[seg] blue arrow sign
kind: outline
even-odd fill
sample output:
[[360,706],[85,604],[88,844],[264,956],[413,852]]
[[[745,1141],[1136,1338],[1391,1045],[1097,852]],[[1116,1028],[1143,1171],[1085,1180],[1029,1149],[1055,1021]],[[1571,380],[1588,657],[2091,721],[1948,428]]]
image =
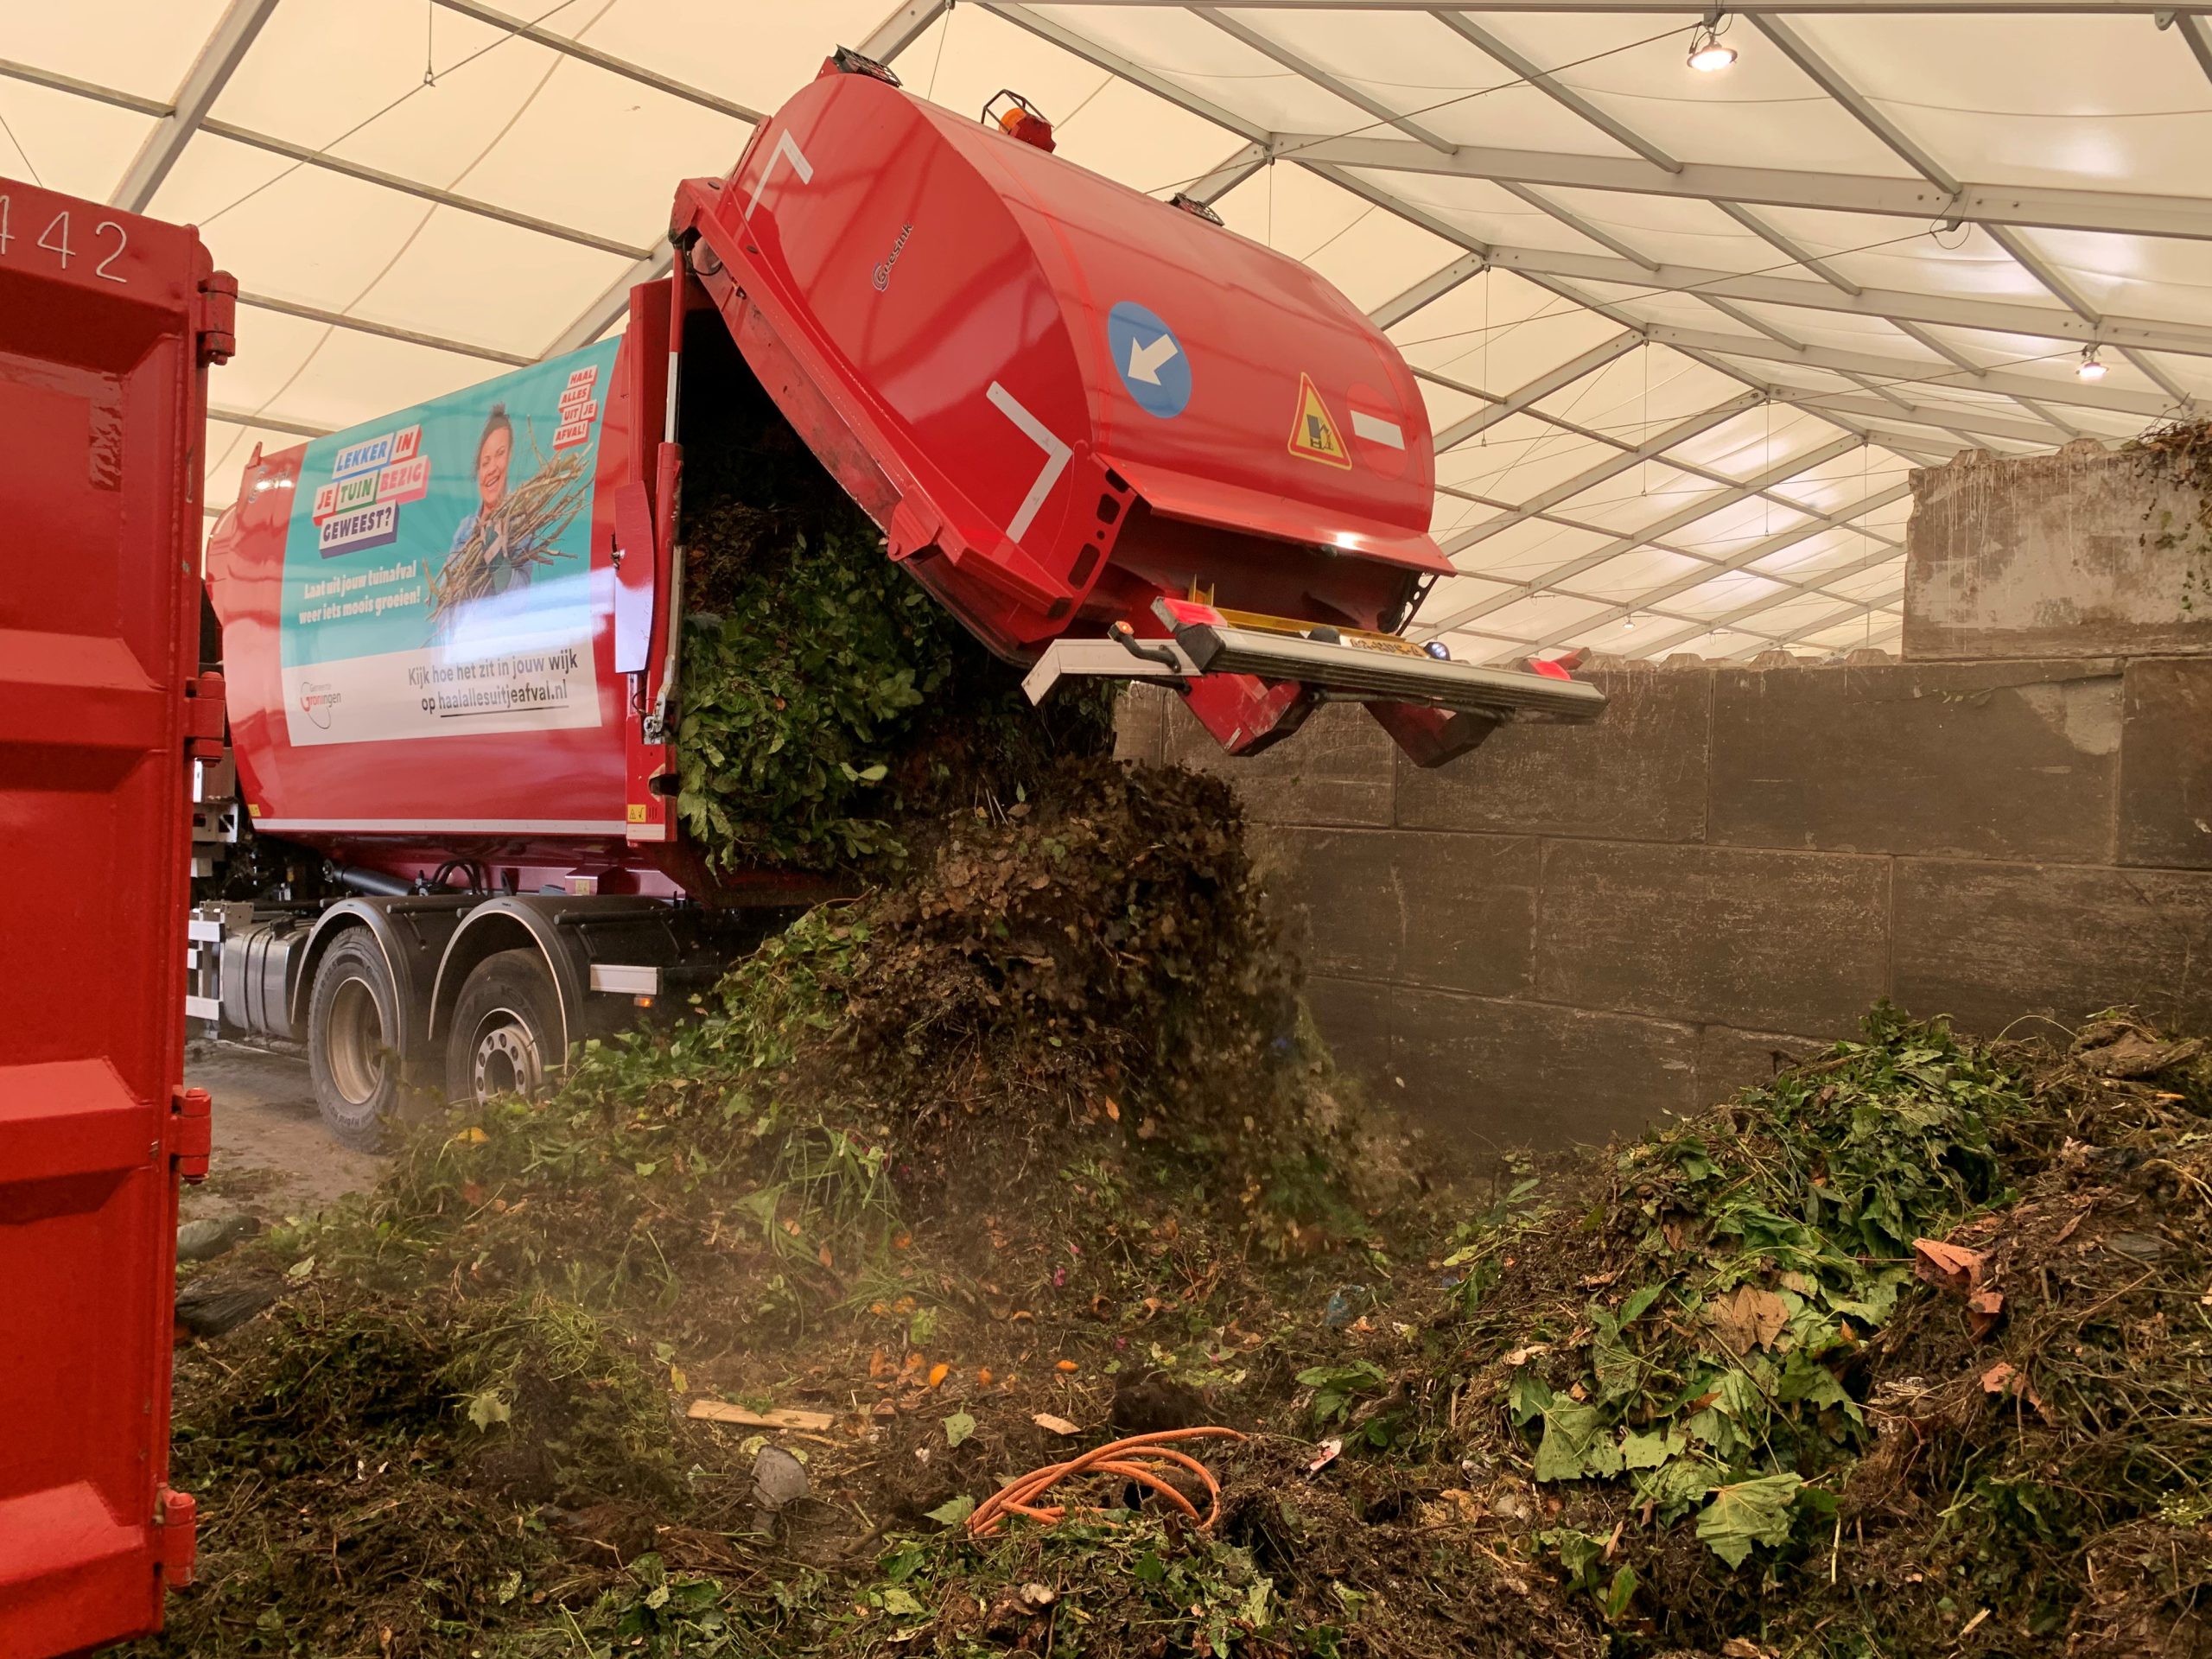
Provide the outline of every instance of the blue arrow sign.
[[1188,358],[1168,325],[1146,307],[1127,301],[1114,305],[1107,319],[1109,353],[1125,387],[1141,407],[1154,416],[1169,419],[1182,413],[1192,392],[1192,373]]

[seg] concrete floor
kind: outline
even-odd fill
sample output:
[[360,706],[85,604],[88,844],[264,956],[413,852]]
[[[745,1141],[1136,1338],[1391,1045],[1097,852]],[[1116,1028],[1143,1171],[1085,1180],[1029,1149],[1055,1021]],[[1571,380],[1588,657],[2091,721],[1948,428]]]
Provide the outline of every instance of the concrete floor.
[[271,1222],[306,1213],[375,1182],[385,1160],[343,1147],[326,1130],[315,1105],[306,1060],[230,1044],[194,1044],[186,1058],[185,1082],[207,1090],[212,1096],[213,1153],[208,1179],[182,1191],[183,1219],[243,1210]]

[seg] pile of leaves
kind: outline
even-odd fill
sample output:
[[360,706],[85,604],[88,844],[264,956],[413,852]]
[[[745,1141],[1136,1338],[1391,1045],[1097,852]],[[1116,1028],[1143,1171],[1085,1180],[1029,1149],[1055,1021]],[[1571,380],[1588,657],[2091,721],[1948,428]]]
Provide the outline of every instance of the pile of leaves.
[[1557,1271],[1558,1253],[1516,1243],[1516,1267],[1504,1268],[1507,1229],[1455,1255],[1472,1329],[1524,1339],[1504,1395],[1510,1420],[1539,1435],[1532,1474],[1541,1484],[1623,1476],[1629,1497],[1661,1525],[1695,1514],[1697,1532],[1732,1567],[1789,1531],[1793,1510],[1824,1511],[1829,1491],[1820,1480],[1868,1444],[1866,1415],[1842,1382],[1910,1280],[1914,1240],[1974,1212],[2002,1190],[1991,1128],[2020,1106],[2010,1076],[1995,1060],[1883,1014],[1873,1023],[1872,1040],[1746,1097],[1726,1116],[1639,1143],[1623,1156],[1599,1227],[1613,1247],[1594,1269],[1587,1249],[1575,1253],[1580,1296],[1532,1329],[1508,1283],[1509,1273],[1535,1282]]
[[[816,1399],[879,1396],[887,1418],[844,1422],[817,1468],[878,1465],[882,1439],[943,1438],[940,1415],[980,1423],[967,1457],[1047,1458],[1039,1408],[1071,1408],[1069,1377],[1112,1383],[1128,1341],[1098,1310],[1160,1311],[1170,1278],[1194,1281],[1200,1346],[1226,1306],[1269,1306],[1243,1258],[1302,1252],[1351,1210],[1333,1175],[1332,1075],[1297,1029],[1296,998],[1225,786],[1193,774],[1071,759],[1039,772],[1036,793],[952,813],[900,885],[813,911],[737,966],[693,1018],[591,1047],[554,1097],[472,1106],[414,1135],[377,1191],[332,1218],[274,1230],[242,1271],[284,1283],[275,1314],[188,1354],[180,1370],[178,1479],[204,1500],[203,1586],[175,1605],[168,1652],[438,1652],[464,1628],[488,1652],[613,1643],[643,1628],[760,1631],[796,1613],[830,1620],[848,1569],[873,1560],[842,1508],[799,1517],[800,1537],[753,1538],[753,1438],[671,1418],[688,1394],[787,1400],[798,1371],[830,1372]],[[935,1534],[955,1467],[892,1461],[887,1475],[855,1476],[864,1513]],[[797,1547],[782,1602],[740,1610],[725,1591],[768,1581],[776,1549]]]
[[1295,982],[1267,913],[1232,792],[1217,778],[1095,760],[1062,764],[1037,801],[953,822],[923,879],[886,892],[855,911],[870,944],[831,983],[840,1002],[836,1050],[843,1087],[883,1103],[907,1160],[1030,1157],[1065,1137],[1070,1115],[1100,1122],[1131,1112],[1130,1130],[1243,1173],[1290,1154],[1308,1129],[1300,1074],[1283,1062],[1294,1046],[1298,1013]]
[[1113,698],[1104,689],[1063,690],[1042,709],[1032,709],[1010,671],[886,554],[882,535],[749,383],[703,415],[687,449],[682,539],[686,556],[677,741],[679,822],[718,868],[759,867],[849,876],[900,860],[912,833],[943,811],[984,794],[1016,798],[1059,756],[1110,753]]
[[470,1298],[421,1287],[385,1294],[310,1270],[269,1317],[213,1345],[180,1353],[171,1483],[200,1494],[200,1583],[173,1604],[162,1650],[206,1654],[376,1652],[404,1631],[409,1649],[423,1652],[541,1621],[547,1584],[584,1592],[569,1618],[611,1634],[616,1610],[599,1608],[591,1590],[611,1560],[594,1537],[635,1510],[670,1510],[683,1490],[664,1392],[627,1342],[578,1306],[544,1296]]
[[1573,1179],[1521,1184],[1454,1254],[1451,1355],[1400,1379],[1398,1414],[1377,1406],[1370,1429],[1459,1460],[1468,1482],[1455,1501],[1586,1596],[1586,1613],[1624,1650],[1885,1655],[1948,1652],[1969,1636],[1988,1651],[2198,1652],[2212,1650],[2204,1600],[2212,1589],[2212,1136],[2202,1044],[2170,1044],[2125,1020],[2093,1024],[2068,1051],[1976,1047],[1882,1008],[1866,1039],[1786,1072],[1716,1113],[1656,1133]]
[[586,1141],[612,1128],[614,1160],[658,1161],[666,1140],[683,1139],[697,1154],[702,1118],[717,1121],[747,1150],[800,1125],[897,1158],[909,1197],[941,1184],[1001,1183],[1034,1158],[1061,1158],[1084,1135],[1159,1144],[1224,1193],[1325,1168],[1338,1125],[1303,1062],[1296,978],[1246,851],[1236,798],[1217,778],[1095,759],[1064,759],[1034,774],[1035,794],[947,815],[906,879],[849,902],[818,907],[734,969],[690,1022],[588,1045],[563,1095]]
[[[1071,764],[1030,800],[958,814],[900,887],[816,911],[738,968],[695,1020],[592,1050],[556,1097],[473,1109],[422,1132],[357,1209],[254,1247],[287,1287],[272,1314],[186,1356],[180,1370],[178,1478],[203,1503],[202,1584],[173,1600],[167,1654],[972,1656],[1014,1650],[1151,1659],[1490,1654],[1789,1656],[2212,1653],[2212,1066],[2204,1047],[2110,1018],[2059,1045],[1978,1046],[1879,1008],[1863,1035],[1630,1145],[1510,1166],[1484,1191],[1381,1178],[1394,1143],[1350,1130],[1327,1058],[1281,1012],[1295,978],[1281,961],[1224,794],[1188,775]],[[1109,1478],[1079,1485],[1068,1522],[971,1538],[964,1521],[1001,1482],[1119,1434],[1205,1423],[1245,1433],[1204,1449],[1222,1491],[1219,1524],[1201,1531]],[[763,1501],[769,1459],[804,1471],[798,1499]]]

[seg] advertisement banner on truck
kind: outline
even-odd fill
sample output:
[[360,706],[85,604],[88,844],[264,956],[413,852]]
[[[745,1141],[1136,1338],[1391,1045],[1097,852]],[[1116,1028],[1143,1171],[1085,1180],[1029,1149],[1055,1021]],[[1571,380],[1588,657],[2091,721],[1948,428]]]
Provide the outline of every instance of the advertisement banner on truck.
[[613,340],[309,443],[284,545],[281,653],[289,741],[307,745],[596,726],[601,717],[592,646],[595,601],[588,546],[602,409],[620,342]]

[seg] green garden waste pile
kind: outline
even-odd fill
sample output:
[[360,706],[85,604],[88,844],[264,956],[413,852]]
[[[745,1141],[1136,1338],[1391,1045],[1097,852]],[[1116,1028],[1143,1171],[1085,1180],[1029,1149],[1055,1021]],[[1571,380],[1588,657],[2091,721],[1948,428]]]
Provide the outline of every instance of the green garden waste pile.
[[[1135,877],[1116,957],[1163,966],[1071,999],[1106,871],[1139,847],[1121,832],[1151,811],[1227,805],[1210,784],[1099,769],[1090,780],[1116,796],[1084,825],[1052,809],[964,828],[914,887],[816,912],[742,967],[683,1033],[596,1051],[556,1097],[464,1115],[422,1132],[366,1200],[201,1270],[277,1287],[267,1315],[179,1356],[176,1478],[202,1505],[201,1575],[147,1651],[186,1654],[1681,1655],[2203,1654],[2212,1560],[2212,1140],[2199,1050],[2115,1021],[2072,1044],[1983,1049],[1880,1010],[1866,1034],[1631,1146],[1503,1169],[1491,1184],[1421,1190],[1396,1142],[1360,1130],[1309,1034],[1276,1030],[1278,981],[1209,978]],[[1247,1436],[1194,1445],[1220,1486],[1218,1520],[1203,1531],[1116,1478],[1090,1481],[1063,1522],[970,1537],[964,1518],[1005,1481],[1122,1434],[1201,1424]],[[1151,859],[1224,858],[1200,917],[1234,919],[1249,889],[1218,842]],[[925,1017],[901,1028],[891,999],[920,995]]]
[[[1872,1656],[2212,1654],[2212,1061],[2118,1014],[2044,1042],[1983,1046],[1880,1007],[1859,1035],[1636,1142],[1441,1179],[1439,1159],[1363,1108],[1310,1027],[1230,789],[1191,772],[1115,763],[1098,705],[1039,722],[837,499],[804,494],[772,448],[692,466],[683,814],[720,858],[822,871],[852,896],[816,906],[734,968],[689,1020],[587,1047],[550,1096],[462,1109],[413,1131],[375,1190],[186,1272],[266,1310],[179,1353],[173,1479],[200,1502],[200,1574],[141,1653],[204,1656]],[[1163,1491],[1121,1471],[1073,1477],[1050,1495],[1062,1517],[969,1526],[1005,1484],[1124,1436],[1199,1428]]]
[[994,795],[1018,800],[1057,757],[1111,753],[1112,700],[1098,685],[1064,690],[1041,709],[1030,707],[1015,671],[995,659],[886,554],[881,534],[780,423],[742,428],[691,454],[683,489],[685,624],[681,645],[678,817],[686,833],[725,868],[758,865],[845,876],[900,861],[911,836],[947,809]]

